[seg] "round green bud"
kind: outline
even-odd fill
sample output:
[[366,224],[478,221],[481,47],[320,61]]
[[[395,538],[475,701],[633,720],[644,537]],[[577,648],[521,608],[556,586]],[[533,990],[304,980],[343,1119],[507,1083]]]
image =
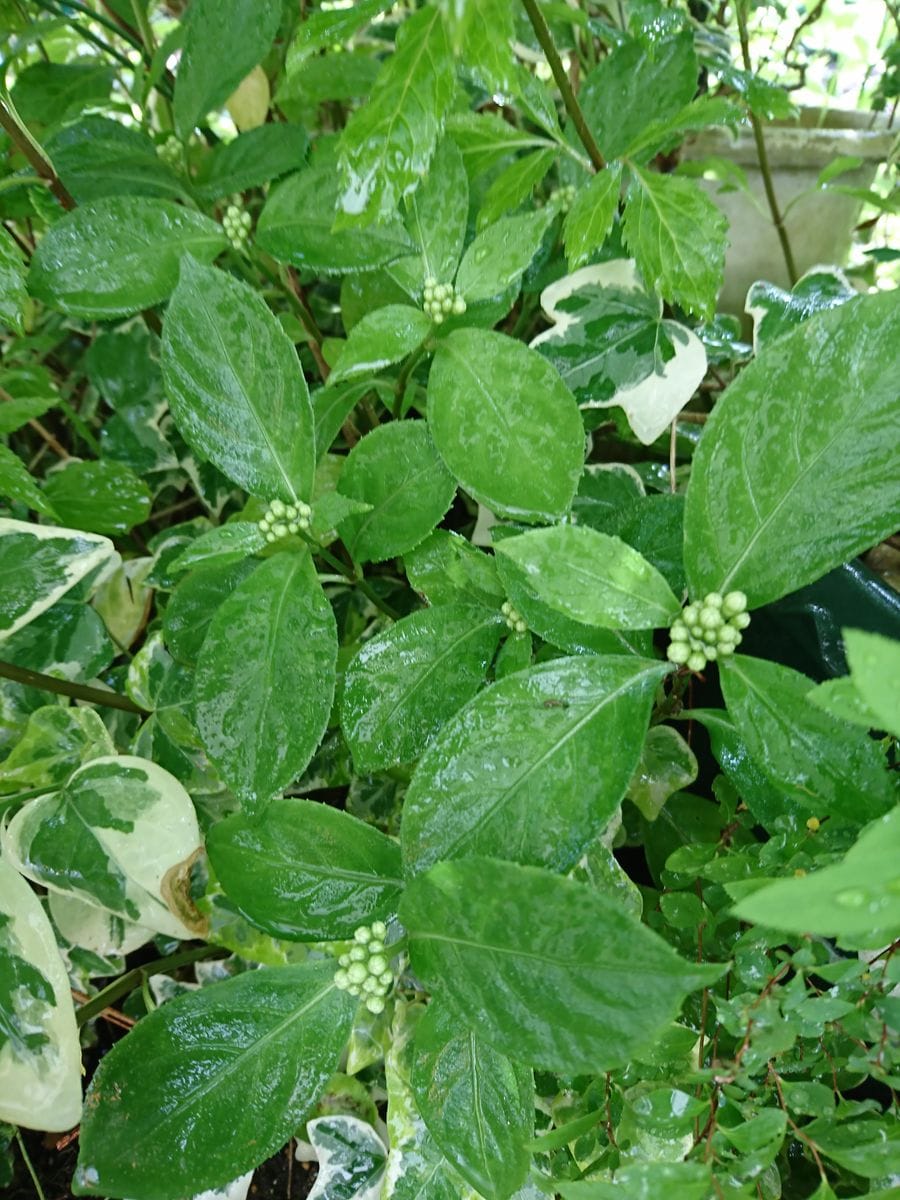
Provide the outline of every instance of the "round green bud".
[[717,608],[709,606],[704,606],[701,610],[699,616],[699,623],[701,627],[706,630],[716,630],[724,624],[724,619],[721,612]]
[[434,295],[433,288],[427,285],[424,290],[424,300],[427,302],[432,302]]
[[394,976],[392,971],[389,969],[381,974],[380,981],[381,985],[386,989],[393,983]]
[[360,962],[365,962],[368,956],[367,951],[360,945],[354,945],[348,953],[348,957],[351,963]]
[[682,619],[687,626],[691,628],[697,624],[699,619],[700,608],[695,602],[686,606],[682,612]]
[[689,632],[684,622],[680,620],[675,620],[669,630],[671,640],[676,641],[687,642],[689,636]]
[[387,927],[385,923],[381,921],[375,921],[370,927],[373,938],[383,942],[385,941],[387,934]]
[[705,647],[704,653],[708,661],[715,661],[718,656],[718,650],[715,645]]
[[380,992],[380,984],[377,977],[369,975],[362,984],[362,989],[364,993],[372,994]]
[[730,624],[725,624],[718,632],[717,639],[717,643],[720,648],[727,645],[732,646],[736,645],[740,637],[739,632]]
[[452,311],[453,303],[452,299],[448,296],[441,301],[442,313],[448,314]]
[[348,967],[351,961],[349,954],[345,953],[339,957],[338,962],[341,967]]
[[432,313],[432,319],[435,324],[439,324],[443,323],[444,315],[442,311],[439,311]]
[[453,301],[452,310],[455,315],[460,315],[466,312],[466,303],[461,295],[457,295]]
[[514,630],[516,633],[523,634],[527,631],[527,625],[525,621],[519,618],[514,624]]
[[365,964],[361,962],[352,962],[347,972],[350,982],[361,985],[368,975],[368,972]]
[[277,517],[285,516],[286,508],[284,502],[279,499],[274,499],[270,505],[270,510],[273,515]]
[[288,523],[287,529],[289,534],[294,535],[298,533],[300,526],[296,521],[292,521]]
[[692,652],[687,661],[688,668],[693,672],[697,672],[702,671],[706,664],[706,658],[704,654],[700,652]]
[[384,949],[384,944],[382,940],[378,939],[373,939],[368,946],[369,955],[379,955],[383,953]]
[[363,925],[354,931],[354,941],[362,945],[367,945],[370,941],[372,936],[370,928]]
[[749,626],[751,618],[749,613],[745,612],[741,612],[731,618],[731,623],[737,630],[743,630]]
[[272,543],[276,540],[276,535],[270,531],[265,532],[265,539],[268,543]]
[[723,598],[721,594],[717,592],[709,592],[704,598],[703,604],[707,607],[721,608],[723,604]]
[[368,969],[370,974],[378,976],[387,970],[388,963],[386,958],[381,954],[375,954],[368,960]]
[[374,1015],[378,1015],[384,1011],[385,1006],[385,1002],[383,998],[379,996],[370,996],[366,1001],[366,1007],[368,1011]]
[[361,988],[359,984],[350,983],[345,990],[351,995],[358,998],[361,994]]
[[504,615],[508,615],[511,610],[511,605],[509,601],[505,601],[501,606],[501,613]]
[[425,280],[425,286],[432,288],[437,284],[437,279],[433,276],[428,276]]
[[334,981],[336,986],[341,989],[345,989],[349,981],[348,972],[344,969],[340,969],[334,973]]
[[683,665],[687,662],[691,654],[691,650],[687,643],[680,641],[670,642],[666,652],[668,660],[677,665]]
[[735,652],[735,646],[731,644],[720,643],[718,647],[718,656],[724,658],[733,655]]
[[726,616],[733,617],[745,612],[748,603],[746,594],[741,591],[731,591],[724,596],[722,607]]

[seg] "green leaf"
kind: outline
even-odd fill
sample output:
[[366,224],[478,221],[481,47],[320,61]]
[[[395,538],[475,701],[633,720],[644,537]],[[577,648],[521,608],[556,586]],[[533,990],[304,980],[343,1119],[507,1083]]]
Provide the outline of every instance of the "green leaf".
[[197,125],[202,123],[209,112],[219,108],[246,76],[266,55],[278,30],[282,9],[281,0],[193,0],[187,14],[185,39],[177,72],[173,109],[177,133],[185,142]]
[[563,235],[568,264],[571,271],[587,264],[604,243],[611,230],[618,206],[621,181],[621,168],[615,164],[597,173],[579,189],[564,222]]
[[208,561],[201,564],[176,585],[163,614],[163,626],[166,643],[173,656],[181,662],[192,665],[196,663],[213,617],[221,605],[255,568],[256,564],[244,554],[230,561]]
[[425,178],[407,202],[407,227],[422,251],[423,277],[432,277],[445,284],[453,279],[461,256],[466,233],[469,189],[468,182],[461,154],[449,135],[439,143]]
[[59,131],[47,142],[46,149],[64,185],[80,205],[110,196],[129,195],[184,199],[188,194],[186,184],[162,161],[151,138],[141,130],[127,127],[107,117],[92,115]]
[[877,634],[851,629],[843,631],[845,647],[854,685],[867,708],[871,711],[882,728],[900,739],[900,643]]
[[107,538],[52,526],[40,526],[0,517],[0,639],[8,637],[46,611],[79,582],[115,555],[114,546]]
[[318,1166],[315,1182],[308,1195],[308,1200],[378,1200],[387,1159],[387,1149],[372,1126],[353,1116],[332,1115],[317,1118],[307,1123],[307,1136],[316,1153]]
[[454,1012],[437,1001],[431,1003],[416,1028],[413,1045],[411,1084],[417,1105],[429,1131],[446,1157],[485,1200],[505,1200],[524,1182],[531,1159],[524,1145],[534,1134],[534,1084],[531,1071],[505,1057],[479,1038],[473,1030],[462,1028]]
[[632,657],[561,658],[509,675],[479,695],[447,723],[422,757],[411,782],[404,806],[401,840],[406,871],[418,874],[440,859],[486,854],[564,871],[570,868],[606,825],[621,800],[636,768],[654,693],[667,668],[662,664]]
[[305,161],[308,148],[308,138],[304,129],[297,125],[280,122],[262,125],[241,134],[230,142],[218,144],[210,155],[209,166],[195,187],[197,195],[208,201],[264,185],[302,167]]
[[207,851],[222,888],[248,921],[277,937],[303,941],[350,939],[358,926],[389,917],[395,911],[402,887],[400,853],[396,843],[375,828],[323,803],[282,797],[271,804],[262,823],[238,813],[216,823],[208,833]]
[[413,613],[392,625],[387,631],[365,642],[345,673],[341,723],[358,772],[371,772],[415,760],[442,727],[482,686],[504,627],[500,614],[462,604],[449,604]]
[[734,911],[740,918],[779,930],[837,938],[843,947],[877,949],[898,936],[900,929],[900,892],[898,886],[900,855],[900,807],[868,825],[841,861],[801,877],[778,880],[758,890],[738,903]]
[[821,1119],[806,1126],[822,1154],[850,1172],[865,1179],[879,1180],[894,1176],[900,1171],[900,1126],[897,1122],[877,1119],[852,1121],[842,1125],[835,1125],[830,1119]]
[[410,193],[427,170],[455,90],[455,77],[452,56],[440,12],[436,7],[428,6],[405,19],[398,33],[394,53],[385,60],[367,102],[352,114],[344,130],[339,147],[341,182],[339,206],[345,225],[366,223],[392,216],[402,197]]
[[897,413],[893,347],[900,336],[900,310],[891,295],[882,293],[859,297],[835,310],[816,315],[763,350],[718,400],[694,456],[685,517],[685,563],[692,596],[738,588],[746,592],[752,609],[796,590],[893,533],[900,521],[894,447],[884,433]]
[[500,219],[478,234],[467,250],[460,264],[456,280],[456,288],[468,303],[487,300],[504,293],[512,284],[517,284],[535,256],[554,214],[550,208],[534,212]]
[[879,719],[875,714],[864,702],[850,675],[825,681],[813,688],[808,694],[809,701],[836,718],[859,725],[868,730],[876,728]]
[[480,232],[527,200],[546,175],[558,157],[558,150],[548,148],[529,153],[515,160],[495,177],[483,200],[478,213],[477,227]]
[[405,305],[396,304],[386,306],[366,315],[353,328],[329,377],[329,384],[341,382],[375,374],[392,364],[401,361],[421,344],[431,328],[431,320],[422,310]]
[[3,855],[31,880],[53,891],[62,892],[169,937],[185,938],[191,933],[166,905],[164,882],[166,874],[192,857],[200,846],[200,836],[191,799],[178,780],[156,764],[136,756],[111,756],[96,758],[77,769],[61,792],[37,797],[18,812],[2,833]]
[[620,405],[638,439],[645,445],[651,444],[664,432],[695,393],[707,370],[707,358],[702,342],[686,325],[662,317],[662,301],[643,292],[632,264],[618,260],[586,267],[551,284],[541,295],[541,304],[553,325],[530,343],[552,362],[584,411]]
[[19,72],[10,93],[20,117],[27,124],[50,126],[79,115],[86,107],[108,103],[115,76],[115,67],[96,58],[86,56],[77,63],[35,62]]
[[6,446],[0,444],[0,496],[33,510],[53,517],[57,516],[51,502],[39,488],[20,458]]
[[177,557],[171,564],[173,571],[185,570],[199,566],[228,566],[241,561],[248,556],[257,553],[267,545],[257,522],[245,521],[232,521],[224,525],[212,529],[194,540]]
[[520,150],[536,148],[556,149],[555,143],[547,138],[517,129],[496,112],[464,112],[451,114],[447,121],[447,131],[459,148],[470,178],[475,178],[494,166],[505,157]]
[[851,823],[870,820],[882,814],[897,800],[881,749],[862,729],[831,717],[809,701],[810,679],[789,668],[764,660],[738,655],[721,663],[720,680],[727,708],[748,751],[770,781],[819,819],[829,816]]
[[364,230],[351,228],[332,233],[339,185],[334,170],[328,166],[316,166],[301,171],[287,179],[271,192],[260,216],[256,232],[256,243],[280,261],[325,274],[337,274],[367,271],[407,254],[414,248],[404,228],[394,216]]
[[660,938],[624,911],[621,904],[585,885],[533,868],[483,858],[440,864],[407,886],[399,915],[408,932],[411,963],[416,975],[439,997],[454,1006],[467,1025],[508,1056],[552,1071],[575,1074],[596,1073],[626,1065],[636,1052],[646,1049],[678,1012],[685,995],[719,978],[722,966],[686,963]]
[[111,459],[92,461],[70,460],[48,475],[44,487],[44,494],[56,513],[71,526],[94,533],[124,534],[148,519],[152,505],[152,495],[146,483],[128,467]]
[[337,645],[335,619],[308,554],[279,553],[261,563],[222,604],[211,621],[197,667],[195,693],[197,726],[206,749],[247,813],[260,814],[272,798],[298,777],[309,762],[325,730],[333,699]]
[[332,984],[333,962],[318,962],[251,971],[175,998],[148,1015],[105,1056],[89,1087],[79,1142],[79,1163],[73,1183],[73,1193],[156,1200],[223,1186],[276,1152],[298,1129],[334,1071],[352,1025],[355,1002]]
[[532,522],[557,519],[568,511],[581,473],[584,455],[584,431],[574,399],[552,366],[528,347],[499,333],[471,328],[455,330],[440,342],[432,367],[428,387],[428,423],[438,451],[462,487],[495,513]]
[[306,382],[292,344],[258,292],[226,274],[187,259],[165,318],[162,348],[163,376],[173,416],[187,442],[244,489],[268,499],[310,500],[315,466],[314,423]]
[[13,238],[3,227],[0,231],[0,323],[20,334],[24,332],[23,321],[23,312],[27,297],[25,282],[25,269],[21,252]]
[[685,311],[699,316],[712,317],[723,274],[727,224],[726,218],[693,180],[673,175],[658,174],[632,165],[623,221],[623,236],[626,245],[635,258],[645,283],[664,300],[680,305]]
[[619,539],[596,531],[586,526],[559,525],[504,539],[497,545],[502,579],[507,583],[507,572],[520,579],[542,603],[583,624],[626,630],[657,628],[670,625],[681,606],[664,579],[639,553]]
[[654,725],[648,730],[638,766],[628,788],[627,795],[648,822],[656,820],[670,796],[689,787],[697,778],[699,771],[697,759],[689,745],[675,729],[666,725]]
[[348,517],[340,523],[340,533],[354,561],[361,563],[384,560],[412,549],[426,537],[449,509],[455,493],[454,481],[436,452],[426,422],[409,420],[378,426],[359,441],[348,456],[340,478],[340,491],[347,496],[371,504],[371,511]]
[[684,29],[671,36],[659,39],[649,46],[630,38],[615,47],[585,78],[578,98],[586,118],[606,159],[618,158],[629,152],[647,126],[672,116],[689,103],[696,90],[698,71],[692,30]]
[[0,766],[0,794],[35,789],[50,790],[64,784],[73,771],[83,763],[101,756],[114,754],[115,748],[101,719],[94,710],[86,707],[64,708],[53,704],[32,711],[22,736]]
[[434,531],[424,542],[403,558],[408,582],[431,605],[452,604],[456,602],[481,605],[496,612],[506,596],[499,578],[494,560],[457,533],[440,529]]
[[28,281],[31,294],[49,306],[70,315],[99,320],[128,315],[153,306],[168,298],[177,283],[180,259],[187,253],[204,262],[212,261],[228,244],[221,226],[201,214],[168,201],[146,197],[120,196],[106,198],[80,207],[58,220],[42,238],[33,257]]
[[32,1129],[66,1131],[79,1121],[81,1110],[81,1051],[68,979],[51,925],[36,894],[5,859],[0,858],[0,1080],[0,1120]]
[[668,1200],[707,1200],[714,1191],[709,1167],[700,1162],[678,1162],[650,1161],[631,1163],[617,1170],[612,1181],[587,1181],[559,1184],[558,1191],[565,1200],[655,1200],[662,1195]]
[[297,27],[296,32],[287,53],[286,72],[289,78],[302,63],[319,51],[349,41],[357,32],[391,6],[391,0],[356,0],[352,7],[344,9],[328,10],[317,10],[306,13],[305,18]]
[[747,294],[746,311],[754,320],[754,347],[757,352],[765,344],[800,324],[815,313],[843,305],[858,294],[850,284],[843,272],[836,268],[820,267],[806,273],[788,293],[769,282],[759,281],[752,284]]
[[514,95],[519,91],[517,66],[512,49],[512,43],[516,37],[511,0],[466,0],[464,5],[444,3],[444,10],[463,7],[462,29],[455,29],[457,45],[466,68],[481,88],[492,94],[498,92],[508,96]]

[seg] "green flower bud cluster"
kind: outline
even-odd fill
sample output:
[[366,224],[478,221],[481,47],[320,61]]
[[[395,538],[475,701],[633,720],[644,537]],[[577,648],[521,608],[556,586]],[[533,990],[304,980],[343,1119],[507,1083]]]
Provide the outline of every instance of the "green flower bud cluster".
[[286,536],[310,529],[312,510],[308,504],[298,500],[295,504],[287,504],[278,499],[271,501],[265,514],[257,524],[267,542],[273,542]]
[[701,671],[709,661],[732,655],[742,639],[742,631],[750,624],[750,616],[747,610],[747,597],[742,591],[732,591],[723,596],[716,592],[708,593],[701,603],[688,604],[670,628],[671,640],[667,650],[667,658],[673,663],[686,666],[693,672]]
[[525,633],[527,629],[527,623],[520,614],[508,600],[501,607],[501,613],[505,616],[507,625],[513,632],[520,633]]
[[575,198],[577,188],[573,185],[566,185],[555,189],[550,193],[549,203],[557,205],[562,212],[568,212]]
[[252,221],[251,214],[236,204],[231,204],[226,208],[223,220],[223,228],[234,249],[241,250],[248,239]]
[[460,315],[465,313],[467,306],[461,294],[449,283],[444,284],[438,283],[434,277],[429,277],[425,280],[423,309],[435,324],[441,324],[448,315]]
[[156,149],[159,158],[167,165],[174,168],[181,167],[183,159],[183,147],[177,136],[171,133],[165,141],[157,145]]
[[386,926],[382,921],[376,921],[370,926],[361,926],[354,931],[354,942],[349,951],[339,957],[339,969],[335,972],[334,981],[336,986],[354,996],[364,997],[367,1010],[374,1015],[380,1014],[385,1008],[385,997],[393,984],[394,977],[385,948]]

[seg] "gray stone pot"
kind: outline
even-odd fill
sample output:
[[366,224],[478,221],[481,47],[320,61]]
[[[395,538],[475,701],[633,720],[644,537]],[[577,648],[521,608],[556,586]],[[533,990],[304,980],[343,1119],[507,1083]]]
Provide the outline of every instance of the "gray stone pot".
[[[838,156],[856,156],[864,163],[835,182],[858,188],[870,187],[879,164],[886,159],[897,131],[886,130],[884,123],[872,125],[872,113],[806,108],[794,122],[775,122],[764,126],[764,135],[775,191],[782,211],[790,204],[785,222],[799,275],[820,264],[845,264],[853,231],[863,201],[834,191],[812,191],[791,205],[793,198],[814,186],[821,171]],[[745,171],[756,204],[741,190],[718,195],[719,181],[699,181],[728,218],[730,226],[724,281],[717,306],[722,311],[743,315],[747,290],[754,281],[762,278],[786,288],[790,286],[781,247],[769,214],[752,131],[748,125],[735,137],[725,128],[709,129],[685,141],[681,156],[689,161],[715,156],[732,160]]]

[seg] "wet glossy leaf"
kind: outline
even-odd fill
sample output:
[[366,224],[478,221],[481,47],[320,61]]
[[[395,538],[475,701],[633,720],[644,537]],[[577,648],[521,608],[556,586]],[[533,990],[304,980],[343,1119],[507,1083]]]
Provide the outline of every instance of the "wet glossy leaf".
[[316,1153],[318,1168],[315,1181],[309,1194],[309,1200],[378,1200],[387,1157],[387,1149],[379,1136],[371,1125],[353,1116],[334,1115],[317,1118],[307,1123],[307,1136]]
[[386,367],[403,359],[420,345],[431,328],[431,320],[422,310],[405,305],[389,305],[363,317],[352,329],[329,378],[330,384],[376,374]]
[[86,55],[83,60],[76,62],[35,62],[19,72],[10,93],[20,116],[26,122],[49,126],[76,116],[86,107],[103,104],[108,101],[115,76],[115,67]]
[[81,1053],[69,983],[51,926],[36,894],[6,859],[0,859],[0,1120],[33,1129],[65,1131],[78,1122],[81,1110]]
[[164,898],[163,882],[167,872],[189,859],[199,848],[200,836],[192,801],[177,779],[153,762],[129,755],[96,758],[77,769],[61,791],[36,798],[18,812],[2,833],[3,855],[38,885],[68,894],[173,938],[187,937],[190,933],[168,908]]
[[25,284],[25,269],[21,252],[9,233],[3,228],[0,232],[0,323],[19,333],[23,333],[22,315],[27,296]]
[[103,199],[79,207],[56,222],[41,240],[33,258],[28,283],[31,294],[49,306],[71,315],[100,320],[132,314],[167,299],[178,281],[179,263],[186,253],[203,262],[211,262],[228,244],[221,226],[201,214],[163,199],[125,196]]
[[489,855],[562,870],[570,869],[606,824],[622,798],[636,766],[655,688],[667,670],[662,664],[632,657],[562,658],[508,676],[478,696],[447,723],[421,759],[409,789],[404,808],[401,840],[407,872],[418,874],[442,858]]
[[423,275],[445,283],[453,279],[462,251],[466,232],[469,188],[462,157],[456,145],[449,136],[439,143],[425,178],[407,202],[407,228],[422,250]]
[[789,668],[760,659],[738,655],[723,661],[720,677],[728,711],[752,758],[771,781],[818,819],[829,816],[854,824],[883,814],[895,801],[895,793],[881,748],[861,729],[837,720],[808,701],[811,680]]
[[89,1087],[80,1138],[79,1164],[72,1188],[76,1195],[94,1194],[138,1200],[166,1200],[173,1195],[222,1186],[281,1148],[308,1114],[335,1068],[352,1024],[355,1002],[332,985],[333,962],[319,962],[252,971],[173,999],[146,1017],[105,1056]]
[[86,707],[64,707],[49,705],[33,711],[20,739],[0,766],[0,794],[35,789],[50,790],[63,784],[78,766],[94,758],[115,753],[115,748],[101,719],[94,710]]
[[308,555],[281,552],[261,563],[221,605],[211,622],[198,662],[195,693],[197,726],[208,753],[248,813],[257,814],[305,769],[325,731],[333,697],[337,648],[335,619]]
[[858,1120],[838,1126],[824,1118],[807,1125],[821,1153],[847,1170],[866,1179],[876,1180],[895,1175],[900,1169],[900,1124],[883,1119]]
[[186,194],[185,184],[158,155],[153,140],[144,132],[99,115],[91,115],[61,130],[48,141],[46,148],[57,172],[67,189],[80,205],[108,196],[131,195],[184,199]]
[[105,537],[52,526],[40,526],[0,517],[0,638],[8,637],[45,612],[80,581],[97,568],[111,559],[115,552],[112,543]]
[[530,1070],[504,1057],[462,1023],[456,1014],[439,1002],[432,1002],[416,1028],[413,1044],[411,1082],[417,1105],[428,1128],[446,1157],[486,1200],[505,1200],[524,1182],[531,1158],[524,1145],[532,1137],[534,1122],[534,1084]]
[[707,1200],[713,1190],[710,1170],[706,1165],[696,1162],[651,1162],[633,1162],[617,1170],[612,1181],[588,1181],[560,1184],[559,1191],[565,1200],[652,1200],[664,1194],[667,1200]]
[[245,77],[265,56],[277,32],[282,10],[279,0],[192,0],[186,19],[186,35],[177,73],[173,108],[177,132],[184,141],[210,111],[219,108]]
[[632,165],[623,223],[624,242],[636,260],[646,285],[668,302],[678,304],[688,313],[711,317],[723,272],[727,225],[725,217],[694,181],[674,175],[663,175]]
[[536,1066],[567,1073],[598,1072],[626,1064],[633,1053],[648,1046],[667,1023],[675,1017],[685,996],[722,975],[721,966],[686,963],[660,938],[627,914],[620,904],[586,886],[535,868],[485,859],[440,864],[410,884],[401,903],[401,919],[408,931],[412,967],[428,987],[458,1010],[464,1021],[505,1054]]
[[505,625],[498,612],[456,603],[416,612],[393,624],[387,631],[365,642],[345,673],[341,722],[357,771],[368,772],[415,760],[445,722],[480,690]]
[[900,643],[880,635],[853,629],[844,630],[844,641],[853,683],[867,708],[874,714],[877,724],[900,738]]
[[479,233],[467,250],[460,264],[456,280],[456,288],[468,303],[490,299],[504,292],[513,284],[517,284],[535,256],[554,213],[550,208],[511,217],[503,217]]
[[627,795],[647,821],[655,821],[669,797],[675,793],[688,787],[696,780],[699,769],[696,756],[677,730],[668,725],[654,725],[648,731],[637,769],[628,787]]
[[482,605],[496,612],[505,598],[505,591],[499,579],[493,557],[474,546],[459,534],[438,529],[412,551],[404,556],[404,564],[409,583],[432,605],[450,604],[457,602]]
[[304,129],[297,125],[279,122],[262,125],[239,135],[230,142],[218,144],[210,157],[210,166],[194,189],[205,200],[215,199],[262,185],[299,169],[304,165],[308,147],[308,138]]
[[894,449],[883,433],[897,408],[891,348],[900,334],[900,311],[890,295],[872,294],[813,317],[763,349],[717,402],[695,453],[685,515],[685,561],[692,595],[737,588],[746,591],[752,608],[770,602],[814,580],[894,531],[900,521],[900,503]]
[[286,68],[289,77],[300,64],[318,51],[349,40],[355,33],[392,5],[389,0],[358,0],[350,9],[318,10],[307,13],[305,19],[298,26],[293,40],[288,50]]
[[477,217],[477,229],[481,231],[520,206],[525,201],[531,198],[534,190],[542,181],[558,157],[558,151],[554,149],[542,149],[516,159],[494,179],[483,200]]
[[445,11],[462,13],[461,19],[455,22],[454,37],[467,68],[481,87],[491,93],[499,92],[509,96],[519,91],[516,64],[512,49],[515,32],[512,9],[509,0],[466,0],[465,6],[444,4]]
[[194,665],[197,661],[211,622],[217,610],[254,569],[256,564],[243,555],[232,561],[217,561],[202,563],[178,583],[172,593],[163,615],[163,627],[166,644],[175,658],[184,663]]
[[801,323],[817,312],[842,305],[858,294],[841,271],[836,268],[820,267],[806,273],[788,293],[771,283],[759,281],[752,284],[747,296],[746,311],[754,320],[754,347],[757,353],[762,346]]
[[266,499],[309,500],[315,467],[314,425],[307,387],[293,345],[259,294],[227,274],[189,260],[184,263],[180,279],[166,315],[162,349],[163,376],[173,415],[187,441],[241,487]]
[[431,370],[428,389],[428,423],[438,451],[462,487],[490,509],[504,515],[533,522],[556,519],[567,512],[576,489],[584,458],[584,432],[574,399],[552,366],[533,350],[502,334],[469,328],[454,331],[440,343]]
[[109,460],[85,461],[70,460],[48,476],[43,491],[62,521],[73,527],[95,533],[123,534],[148,519],[152,504],[152,495],[146,483],[126,465]]
[[258,222],[256,239],[260,247],[282,262],[328,274],[367,271],[410,253],[414,248],[404,228],[396,218],[388,217],[383,223],[369,226],[364,230],[348,228],[332,233],[339,184],[333,169],[327,166],[317,166],[299,172],[283,182],[271,193]]
[[430,533],[448,510],[455,494],[454,481],[436,452],[425,421],[403,421],[377,427],[364,437],[352,450],[341,473],[339,490],[345,495],[372,505],[371,511],[348,517],[339,524],[341,535],[355,562],[381,561],[412,549]]
[[21,504],[34,511],[53,517],[58,516],[49,500],[40,489],[22,461],[14,452],[0,443],[0,497]]
[[573,271],[587,264],[604,243],[611,230],[618,206],[621,182],[621,167],[613,165],[595,175],[579,189],[564,222],[563,236],[569,268]]
[[228,897],[251,923],[278,937],[302,941],[334,940],[351,937],[358,926],[389,917],[395,911],[402,886],[400,853],[396,843],[371,826],[323,803],[283,797],[272,802],[262,823],[237,813],[215,824],[208,834],[207,849],[217,876]]
[[367,223],[393,215],[401,198],[412,191],[427,169],[456,87],[452,56],[439,9],[430,6],[408,17],[398,33],[394,53],[385,60],[367,102],[351,115],[340,142],[341,187],[339,205],[342,215]]
[[202,566],[228,566],[258,552],[266,546],[266,542],[257,522],[245,521],[232,521],[224,525],[215,527],[193,541],[172,563],[172,568],[177,571]]
[[470,179],[474,178],[488,170],[505,157],[518,151],[539,147],[550,149],[554,148],[554,144],[550,139],[516,128],[497,113],[491,112],[461,112],[451,114],[447,121],[447,131],[459,148]]
[[667,626],[679,611],[680,604],[663,578],[641,555],[619,539],[598,532],[586,526],[560,525],[505,539],[496,546],[501,563],[501,575],[506,580],[508,570],[520,577],[539,601],[579,623],[620,630],[646,629]]
[[786,931],[837,938],[842,946],[878,948],[895,937],[900,926],[900,894],[897,887],[898,867],[900,860],[900,809],[896,809],[869,825],[841,861],[801,877],[777,880],[736,904],[735,911],[740,918]]

